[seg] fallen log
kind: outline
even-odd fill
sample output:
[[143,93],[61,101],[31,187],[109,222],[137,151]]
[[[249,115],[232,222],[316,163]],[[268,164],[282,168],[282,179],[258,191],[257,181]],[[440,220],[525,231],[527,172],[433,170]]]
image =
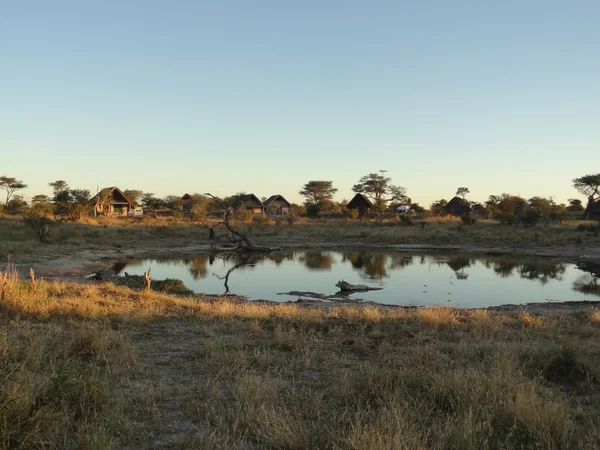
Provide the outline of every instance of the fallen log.
[[374,290],[381,290],[384,288],[371,287],[364,285],[357,285],[351,284],[343,280],[342,280],[334,285],[340,289],[340,292],[362,292]]

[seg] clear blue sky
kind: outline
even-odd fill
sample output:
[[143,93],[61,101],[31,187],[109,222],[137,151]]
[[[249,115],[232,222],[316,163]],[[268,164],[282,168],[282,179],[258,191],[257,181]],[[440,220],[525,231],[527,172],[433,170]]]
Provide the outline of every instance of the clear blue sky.
[[600,0],[345,1],[189,1],[107,0],[103,1],[21,0],[0,2],[0,173],[22,179],[31,186],[24,194],[49,193],[48,182],[63,178],[73,187],[95,190],[97,185],[140,189],[160,195],[208,191],[221,196],[244,190],[264,197],[279,192],[295,202],[302,184],[313,179],[332,180],[339,189],[338,199],[351,197],[351,187],[364,174],[382,169],[415,200],[425,205],[438,198],[451,198],[458,186],[469,186],[473,201],[504,192],[555,197],[560,202],[577,195],[571,186],[571,178],[600,171]]

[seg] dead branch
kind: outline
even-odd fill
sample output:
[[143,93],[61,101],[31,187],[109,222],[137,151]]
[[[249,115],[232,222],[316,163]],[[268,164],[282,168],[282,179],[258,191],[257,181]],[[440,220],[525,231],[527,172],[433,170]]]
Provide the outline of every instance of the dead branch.
[[273,247],[262,245],[254,245],[246,235],[232,227],[230,221],[231,217],[234,212],[234,208],[225,205],[213,195],[209,193],[204,194],[212,198],[214,202],[220,206],[223,212],[223,219],[213,227],[215,229],[222,225],[227,229],[228,233],[217,237],[213,235],[216,241],[223,239],[227,239],[231,244],[230,246],[218,247],[220,246],[213,246],[213,251],[262,252],[266,253],[282,249],[284,247]]

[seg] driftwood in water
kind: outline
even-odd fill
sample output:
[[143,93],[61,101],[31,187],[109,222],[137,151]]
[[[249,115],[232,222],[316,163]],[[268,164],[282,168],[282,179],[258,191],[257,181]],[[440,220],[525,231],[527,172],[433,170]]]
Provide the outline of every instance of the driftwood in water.
[[246,235],[232,227],[230,223],[230,219],[235,209],[225,205],[213,195],[207,192],[206,195],[212,198],[214,202],[220,206],[223,212],[223,219],[214,226],[214,230],[220,226],[224,226],[228,232],[224,235],[216,236],[213,229],[211,229],[210,237],[215,240],[224,239],[228,240],[230,244],[222,245],[213,245],[212,247],[213,251],[220,252],[251,252],[268,253],[274,251],[283,250],[281,246],[274,247],[262,245],[256,245],[252,243]]
[[296,296],[300,298],[300,299],[305,298],[313,299],[317,300],[334,301],[350,303],[358,303],[365,300],[358,298],[351,298],[348,294],[341,291],[335,294],[331,295],[325,295],[325,294],[308,291],[291,291],[289,292],[278,293],[278,295],[287,295]]
[[335,286],[339,288],[341,292],[361,292],[375,290],[382,290],[382,288],[378,288],[370,287],[366,285],[357,285],[351,284],[341,279]]

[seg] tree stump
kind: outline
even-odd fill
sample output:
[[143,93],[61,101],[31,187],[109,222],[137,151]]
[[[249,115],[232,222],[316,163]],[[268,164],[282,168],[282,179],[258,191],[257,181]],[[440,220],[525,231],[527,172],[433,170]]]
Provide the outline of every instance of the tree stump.
[[144,273],[144,281],[145,289],[148,293],[151,289],[151,280],[152,280],[150,275],[151,269],[149,268],[147,272]]

